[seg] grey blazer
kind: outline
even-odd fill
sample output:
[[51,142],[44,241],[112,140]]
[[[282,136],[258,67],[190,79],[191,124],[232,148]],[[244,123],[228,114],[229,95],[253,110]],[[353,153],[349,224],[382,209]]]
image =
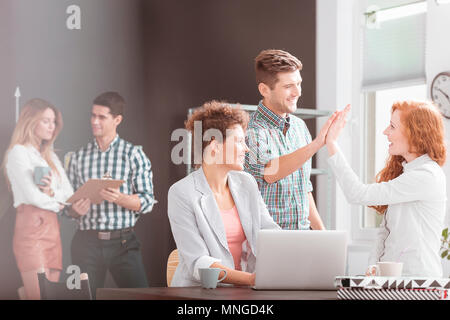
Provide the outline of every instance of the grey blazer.
[[[196,286],[200,285],[198,269],[207,267],[216,262],[233,269],[235,268],[232,255],[228,247],[225,230],[219,209],[202,169],[201,168],[172,185],[168,193],[168,215],[172,231],[177,247],[179,255],[179,263],[172,280],[171,286]],[[241,258],[241,266],[243,271],[254,272],[256,257],[256,240],[259,229],[280,229],[270,215],[262,198],[255,179],[249,174],[242,171],[230,171],[228,175],[228,184],[237,209],[246,238],[243,245],[243,250]]]

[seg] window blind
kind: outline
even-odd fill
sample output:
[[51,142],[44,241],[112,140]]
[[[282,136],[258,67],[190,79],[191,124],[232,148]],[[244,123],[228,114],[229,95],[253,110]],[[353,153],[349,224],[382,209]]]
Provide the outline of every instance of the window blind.
[[426,13],[415,15],[382,22],[379,29],[375,29],[365,28],[362,43],[363,82],[362,84],[363,90],[368,88],[373,89],[389,86],[394,87],[406,83],[425,81],[425,43]]

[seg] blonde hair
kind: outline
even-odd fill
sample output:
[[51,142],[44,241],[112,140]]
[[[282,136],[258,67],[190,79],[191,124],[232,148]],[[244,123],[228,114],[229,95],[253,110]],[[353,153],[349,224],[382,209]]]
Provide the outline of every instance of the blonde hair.
[[[22,109],[17,123],[12,134],[11,140],[4,157],[2,166],[6,179],[10,183],[6,171],[6,163],[9,151],[16,145],[23,145],[30,144],[40,147],[39,151],[52,170],[58,176],[60,176],[55,164],[52,160],[53,144],[61,130],[63,125],[62,116],[60,112],[52,105],[43,99],[35,98],[28,101]],[[35,129],[43,114],[47,109],[51,109],[55,115],[55,129],[52,138],[49,140],[43,140],[39,146],[39,141],[35,134]]]
[[[446,158],[446,151],[444,125],[442,117],[436,106],[431,103],[416,101],[401,101],[393,104],[392,109],[392,113],[397,110],[400,111],[400,120],[404,128],[404,134],[408,140],[410,151],[421,155],[426,154],[440,166],[444,165]],[[386,165],[376,176],[376,183],[389,181],[396,178],[403,173],[403,169],[402,162],[406,160],[401,155],[391,155],[387,160]],[[388,205],[382,205],[378,206],[370,206],[382,215],[387,209]]]

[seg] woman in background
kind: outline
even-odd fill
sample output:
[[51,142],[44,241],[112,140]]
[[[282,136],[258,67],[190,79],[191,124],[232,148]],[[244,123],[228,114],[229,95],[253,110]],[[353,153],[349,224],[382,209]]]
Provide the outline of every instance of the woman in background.
[[[255,279],[256,240],[259,229],[280,229],[270,215],[262,198],[254,178],[249,174],[242,171],[247,147],[245,143],[245,131],[248,121],[248,115],[245,111],[217,101],[212,101],[205,104],[193,113],[186,123],[186,128],[193,133],[193,142],[202,141],[202,147],[198,146],[201,154],[196,153],[194,159],[201,158],[201,167],[186,177],[172,185],[168,194],[168,214],[173,235],[178,249],[180,260],[170,286],[200,286],[199,269],[211,267],[225,269],[227,273],[224,283],[239,285],[254,285]],[[221,272],[220,277],[225,273]]]
[[[73,194],[73,190],[62,166],[60,161],[53,150],[53,144],[62,128],[62,120],[61,113],[52,105],[41,99],[32,99],[24,106],[12,135],[10,144],[5,154],[3,166],[13,194],[14,206],[17,210],[13,246],[13,250],[25,289],[26,299],[40,299],[40,295],[37,272],[45,270],[47,278],[51,281],[58,281],[62,265],[62,254],[59,225],[57,213],[63,209],[65,201]],[[42,185],[35,184],[34,179],[35,167],[50,167],[50,173],[41,180]]]
[[376,183],[363,185],[346,161],[344,156],[337,147],[336,141],[346,121],[345,116],[350,109],[349,105],[336,119],[328,131],[326,142],[329,155],[328,163],[334,172],[337,180],[349,202],[371,206],[383,217],[375,249],[371,256],[370,264],[380,261],[393,262],[403,262],[403,276],[442,277],[443,272],[439,253],[440,247],[440,237],[444,223],[446,204],[446,179],[442,167],[446,158],[446,151],[442,116],[434,105],[424,102],[405,101],[393,103],[390,123],[383,133],[387,136],[389,143],[389,157],[385,166],[377,176]]

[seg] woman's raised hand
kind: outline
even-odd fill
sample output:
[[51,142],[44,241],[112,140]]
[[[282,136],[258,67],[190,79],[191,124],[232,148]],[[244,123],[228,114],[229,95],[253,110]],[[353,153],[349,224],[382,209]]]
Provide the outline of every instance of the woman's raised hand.
[[351,104],[349,104],[341,111],[339,111],[336,117],[331,125],[329,129],[326,138],[326,142],[328,146],[329,143],[333,143],[336,141],[345,125],[347,121],[346,117],[351,108]]
[[320,147],[324,146],[326,142],[326,137],[329,129],[332,124],[335,120],[337,116],[340,113],[337,111],[335,111],[329,118],[325,124],[324,124],[316,138],[320,145]]
[[345,126],[346,122],[346,117],[351,108],[351,104],[348,104],[343,110],[338,112],[338,114],[333,122],[330,127],[327,134],[326,139],[326,143],[328,151],[329,156],[330,156],[334,155],[337,151],[336,141],[338,138],[342,130]]

